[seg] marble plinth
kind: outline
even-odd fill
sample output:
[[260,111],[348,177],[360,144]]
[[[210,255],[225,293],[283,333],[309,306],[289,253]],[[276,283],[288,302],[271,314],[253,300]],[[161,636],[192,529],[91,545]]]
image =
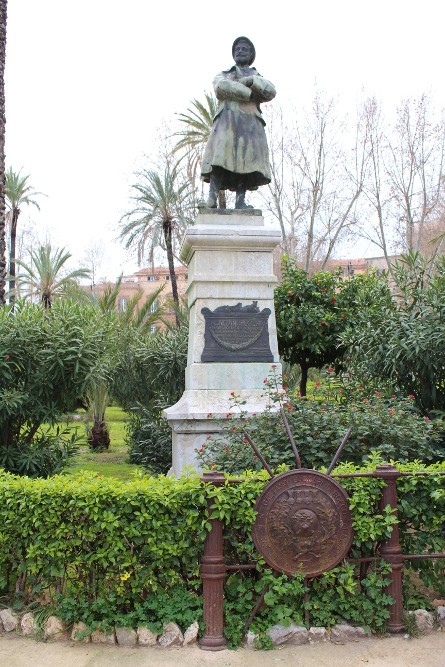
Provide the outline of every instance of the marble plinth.
[[[181,251],[181,258],[188,264],[189,282],[187,293],[190,312],[190,326],[185,391],[178,403],[163,412],[172,427],[173,474],[179,476],[186,465],[199,469],[195,452],[209,436],[221,431],[221,420],[233,409],[232,392],[247,402],[243,407],[247,414],[258,413],[266,409],[269,400],[264,394],[264,380],[272,371],[281,376],[278,352],[273,294],[277,279],[273,273],[273,251],[281,239],[280,230],[265,226],[261,211],[248,209],[244,211],[229,210],[223,211],[209,209],[200,212],[194,225],[187,230]],[[230,361],[202,362],[202,356],[210,335],[202,310],[209,309],[213,314],[227,307],[270,312],[267,322],[269,349],[266,362],[260,353],[257,360],[241,361],[242,353],[230,351]],[[255,357],[255,342],[249,348]]]

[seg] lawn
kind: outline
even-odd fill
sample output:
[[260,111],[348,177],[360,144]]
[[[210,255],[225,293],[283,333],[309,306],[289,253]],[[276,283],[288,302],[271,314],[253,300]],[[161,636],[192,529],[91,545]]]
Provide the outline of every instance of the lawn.
[[[70,429],[78,431],[80,444],[79,451],[72,464],[66,471],[69,474],[73,474],[81,470],[94,472],[106,477],[115,477],[123,480],[130,479],[135,471],[138,470],[138,466],[128,463],[128,452],[125,443],[125,425],[128,415],[120,407],[109,407],[106,411],[106,420],[109,426],[111,443],[108,451],[100,452],[94,452],[89,449],[86,438],[85,427],[83,421],[71,421],[69,425]],[[82,420],[85,414],[82,410],[75,414]]]

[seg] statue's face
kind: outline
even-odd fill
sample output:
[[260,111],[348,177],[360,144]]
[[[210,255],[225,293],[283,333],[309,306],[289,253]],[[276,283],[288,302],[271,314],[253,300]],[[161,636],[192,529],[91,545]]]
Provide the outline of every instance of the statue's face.
[[234,60],[238,66],[247,66],[251,60],[252,51],[250,46],[246,41],[240,40],[237,44],[234,50]]

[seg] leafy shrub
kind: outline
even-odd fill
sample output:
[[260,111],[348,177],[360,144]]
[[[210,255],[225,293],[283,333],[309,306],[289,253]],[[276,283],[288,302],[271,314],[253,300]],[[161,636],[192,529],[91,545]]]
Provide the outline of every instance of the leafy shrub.
[[185,385],[185,369],[187,361],[188,331],[187,327],[183,326],[177,329],[161,332],[155,336],[147,336],[139,335],[124,348],[115,373],[116,381],[112,393],[118,401],[131,415],[127,428],[127,436],[126,441],[129,447],[130,460],[155,473],[166,473],[171,465],[171,429],[162,415],[163,409],[177,402],[183,393]]
[[343,278],[340,271],[333,273],[326,271],[318,272],[311,276],[297,266],[295,259],[283,257],[283,279],[275,290],[274,297],[279,351],[284,361],[299,365],[301,370],[300,393],[305,396],[309,368],[321,368],[327,364],[341,366],[346,347],[340,340],[340,335],[347,329],[354,326],[355,321],[364,308],[371,309],[377,305],[386,303],[391,297],[386,280],[373,274],[365,274]]
[[[418,414],[414,407],[414,398],[400,400],[395,397],[386,398],[378,392],[368,398],[361,390],[354,395],[350,394],[345,401],[327,400],[315,400],[298,397],[292,398],[283,406],[304,466],[318,468],[329,464],[348,429],[352,426],[352,432],[343,452],[342,459],[358,464],[364,463],[371,452],[379,452],[387,460],[407,461],[416,459],[430,461],[444,456],[445,452],[442,445],[445,427],[442,420],[430,420]],[[261,465],[244,436],[244,431],[248,432],[270,465],[275,468],[282,462],[294,467],[295,461],[286,431],[281,417],[276,411],[277,404],[281,399],[279,394],[272,394],[269,410],[260,415],[246,419],[234,395],[234,408],[224,421],[221,435],[209,438],[196,454],[204,466],[213,466],[226,473],[237,474],[246,469],[260,469]]]
[[62,428],[58,425],[54,432],[49,429],[41,430],[26,447],[19,447],[7,446],[0,449],[0,467],[19,475],[25,475],[29,477],[49,477],[61,472],[70,462],[78,451],[77,434],[66,428]]
[[98,325],[90,309],[68,301],[57,301],[50,310],[46,311],[39,305],[16,303],[14,309],[4,307],[0,309],[0,457],[4,467],[16,472],[46,476],[60,469],[72,451],[72,441],[63,440],[62,434],[51,435],[49,431],[39,434],[40,425],[47,423],[51,425],[60,418],[62,414],[74,410],[77,401],[84,393],[90,378],[96,371],[98,359],[107,339],[106,329]]
[[159,411],[151,411],[141,406],[132,410],[126,426],[127,434],[126,442],[129,446],[130,462],[137,464],[154,473],[167,473],[172,464],[172,458],[171,429],[168,423]]
[[[226,561],[240,563],[257,562],[257,570],[229,575],[226,586],[227,636],[232,645],[239,643],[243,627],[251,612],[258,593],[267,583],[270,587],[266,605],[251,628],[260,633],[276,622],[301,621],[306,607],[312,624],[331,625],[341,619],[362,623],[381,631],[388,616],[386,593],[387,566],[378,563],[362,572],[352,564],[343,565],[308,583],[309,596],[305,602],[302,578],[273,577],[256,551],[251,538],[251,527],[255,517],[254,501],[267,481],[267,474],[246,474],[242,483],[220,487],[202,484],[197,476],[185,478],[142,478],[124,483],[83,474],[76,477],[55,476],[47,480],[31,480],[0,472],[0,592],[17,595],[22,604],[51,602],[69,623],[83,620],[89,627],[148,624],[158,631],[164,621],[177,621],[183,629],[195,618],[201,619],[199,562],[208,525],[206,509],[208,499],[212,499],[212,515],[225,523]],[[374,555],[379,542],[389,536],[394,518],[387,510],[378,511],[382,482],[374,478],[349,478],[342,480],[349,493],[354,529],[352,557]],[[418,529],[429,532],[430,538],[420,534],[417,546],[445,550],[445,540],[436,539],[437,524],[445,514],[443,478],[430,476],[423,478],[420,504],[416,487],[401,497],[410,507],[403,510],[401,523],[402,541],[414,539],[404,518],[414,515],[421,503],[423,517]],[[339,465],[339,472],[357,472],[355,465]],[[439,464],[424,471],[445,471],[445,464]],[[412,561],[421,574],[419,561]],[[379,461],[375,458],[370,464],[371,468]]]
[[395,285],[393,298],[385,303],[375,303],[362,309],[354,324],[340,335],[342,344],[347,348],[347,366],[363,385],[370,381],[391,383],[392,387],[405,395],[412,394],[417,406],[426,414],[445,413],[445,329],[443,325],[445,314],[445,257],[438,258],[431,264],[416,253],[411,252],[397,263],[394,269]]
[[187,361],[188,329],[185,325],[177,329],[162,331],[155,335],[145,335],[135,330],[130,337],[121,348],[114,375],[115,380],[112,387],[112,394],[116,401],[128,412],[137,406],[156,410],[171,405],[177,401],[183,393],[185,384],[184,374]]

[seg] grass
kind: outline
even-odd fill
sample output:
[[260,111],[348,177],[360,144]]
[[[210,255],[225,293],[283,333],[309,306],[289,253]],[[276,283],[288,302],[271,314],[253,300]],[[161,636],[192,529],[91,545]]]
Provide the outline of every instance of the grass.
[[[70,467],[66,469],[66,474],[74,474],[80,471],[87,471],[97,473],[105,477],[112,477],[124,480],[131,479],[138,466],[128,462],[128,452],[125,443],[125,426],[128,416],[120,407],[107,407],[106,418],[109,428],[111,444],[109,450],[101,452],[94,452],[90,450],[87,443],[84,423],[75,421],[68,422],[70,430],[76,430],[79,436],[79,451]],[[81,421],[85,416],[84,411],[77,411]]]

